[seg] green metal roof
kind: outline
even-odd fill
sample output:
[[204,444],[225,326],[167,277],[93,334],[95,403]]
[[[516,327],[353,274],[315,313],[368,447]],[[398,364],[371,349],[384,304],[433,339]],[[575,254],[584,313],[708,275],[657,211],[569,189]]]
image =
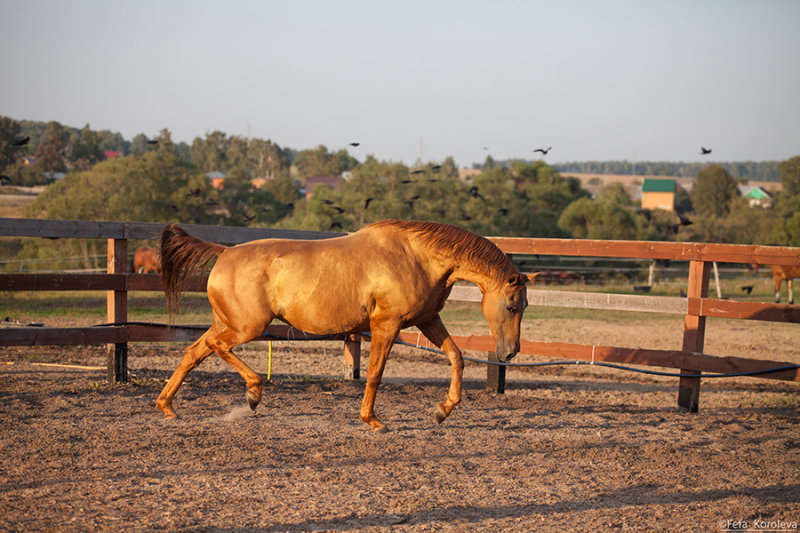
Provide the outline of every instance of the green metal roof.
[[642,191],[645,192],[669,192],[674,193],[676,190],[676,183],[674,179],[650,179],[648,178],[644,180]]

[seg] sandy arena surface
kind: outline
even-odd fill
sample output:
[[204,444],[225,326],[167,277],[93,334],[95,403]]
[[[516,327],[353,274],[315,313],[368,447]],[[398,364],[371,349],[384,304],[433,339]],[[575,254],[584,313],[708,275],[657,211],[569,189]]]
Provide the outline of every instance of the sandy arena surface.
[[[372,435],[357,417],[364,383],[340,380],[342,345],[336,342],[274,342],[272,380],[265,383],[263,400],[254,415],[245,404],[243,379],[214,355],[189,375],[174,404],[182,419],[166,421],[154,407],[155,399],[182,356],[180,345],[130,345],[131,382],[108,387],[102,370],[34,365],[45,360],[90,367],[104,365],[104,347],[0,348],[0,528],[4,531],[526,531],[649,530],[706,531],[772,529],[779,520],[794,532],[800,519],[800,387],[794,382],[747,378],[703,380],[699,413],[689,414],[676,408],[677,380],[582,366],[509,369],[506,395],[485,390],[485,366],[467,363],[463,402],[441,426],[434,423],[433,408],[446,394],[449,371],[445,357],[400,346],[392,351],[375,410],[391,431]],[[590,320],[526,321],[524,338],[657,348],[679,348],[682,324],[679,319],[602,325]],[[800,362],[800,327],[793,324],[719,322],[709,323],[706,352]],[[239,347],[239,355],[266,379],[268,363],[266,342]],[[451,328],[454,334],[466,334],[468,328]]]

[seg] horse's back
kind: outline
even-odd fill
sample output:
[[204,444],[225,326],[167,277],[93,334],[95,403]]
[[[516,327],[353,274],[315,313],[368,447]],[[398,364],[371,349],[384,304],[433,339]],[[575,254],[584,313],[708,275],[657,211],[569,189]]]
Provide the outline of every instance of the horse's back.
[[[231,316],[246,308],[255,313],[254,307],[262,307],[297,328],[314,333],[327,333],[363,330],[374,316],[382,311],[401,317],[411,317],[418,313],[426,313],[431,305],[438,305],[445,288],[427,262],[402,234],[388,232],[369,226],[358,232],[337,238],[310,241],[269,239],[255,241],[226,249],[220,256],[210,274],[208,288],[209,296],[226,308],[225,314]],[[436,302],[431,304],[432,295]]]

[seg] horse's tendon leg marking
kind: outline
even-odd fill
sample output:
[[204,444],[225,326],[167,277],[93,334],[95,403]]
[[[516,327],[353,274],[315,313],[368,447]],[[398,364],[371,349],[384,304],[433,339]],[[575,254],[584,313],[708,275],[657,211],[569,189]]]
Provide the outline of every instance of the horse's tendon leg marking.
[[172,400],[189,371],[198,366],[212,351],[206,341],[212,330],[209,330],[187,348],[181,362],[172,375],[157,399],[156,407],[161,410],[166,418],[176,418],[177,414],[172,407]]

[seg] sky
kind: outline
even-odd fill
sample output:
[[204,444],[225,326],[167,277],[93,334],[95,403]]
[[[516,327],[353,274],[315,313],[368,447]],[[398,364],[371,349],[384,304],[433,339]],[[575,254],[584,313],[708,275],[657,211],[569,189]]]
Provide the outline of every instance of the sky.
[[[120,132],[128,141],[141,132],[152,138],[166,127],[174,140],[188,142],[216,130],[232,135],[262,138],[296,150],[326,146],[331,152],[344,148],[362,162],[368,153],[381,160],[414,164],[416,160],[440,162],[450,155],[461,168],[492,158],[540,159],[533,149],[553,147],[544,160],[552,164],[576,161],[781,161],[800,154],[800,4],[797,0],[463,1],[410,0],[274,1],[212,1],[0,0],[0,114],[19,120],[56,121],[68,126]],[[700,156],[701,145],[714,150],[710,156]]]

